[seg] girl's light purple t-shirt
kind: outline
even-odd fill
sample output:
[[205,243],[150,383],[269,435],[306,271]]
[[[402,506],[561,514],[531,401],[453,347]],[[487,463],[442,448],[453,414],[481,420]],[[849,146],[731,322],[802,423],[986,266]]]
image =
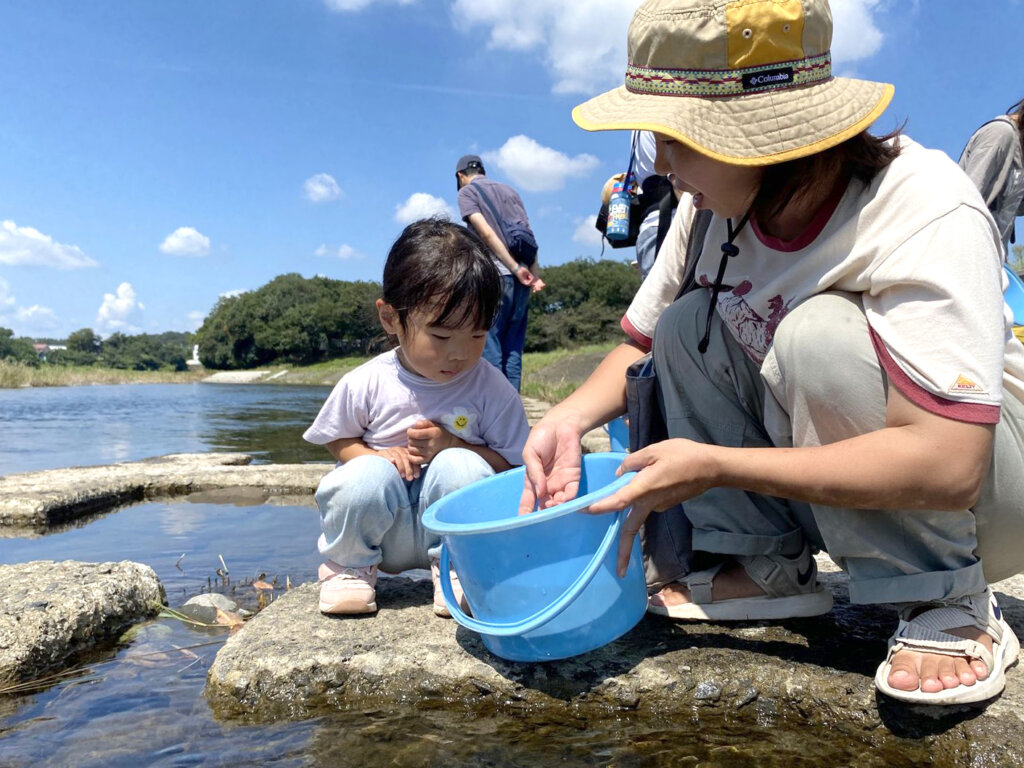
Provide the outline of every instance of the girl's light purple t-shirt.
[[522,465],[522,450],[529,432],[529,427],[519,394],[498,369],[481,358],[475,366],[448,382],[435,382],[408,371],[400,364],[395,349],[380,355],[346,374],[335,386],[313,423],[302,437],[313,444],[326,444],[342,438],[360,438],[373,450],[407,445],[407,429],[422,419],[430,419],[469,444],[484,445],[501,454],[511,465]]

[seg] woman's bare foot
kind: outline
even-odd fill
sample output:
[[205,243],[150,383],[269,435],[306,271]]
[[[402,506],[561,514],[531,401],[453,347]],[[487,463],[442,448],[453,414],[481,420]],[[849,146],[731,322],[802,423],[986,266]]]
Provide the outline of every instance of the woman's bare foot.
[[[926,693],[936,693],[962,685],[969,686],[987,678],[990,671],[982,661],[964,656],[959,657],[902,650],[893,655],[888,678],[889,685],[898,690],[910,691],[919,690]],[[991,652],[993,647],[992,638],[978,627],[970,626],[945,630],[949,634],[980,642]]]
[[[888,681],[893,688],[907,691],[920,690],[926,693],[935,693],[962,685],[970,686],[988,677],[989,671],[982,660],[904,650],[893,654]],[[760,596],[766,593],[746,574],[742,566],[735,562],[725,565],[712,582],[712,596],[715,601]],[[675,606],[692,602],[687,586],[673,581],[649,599],[652,605]],[[977,627],[966,626],[960,628],[947,630],[948,634],[977,641],[992,651],[992,638]]]

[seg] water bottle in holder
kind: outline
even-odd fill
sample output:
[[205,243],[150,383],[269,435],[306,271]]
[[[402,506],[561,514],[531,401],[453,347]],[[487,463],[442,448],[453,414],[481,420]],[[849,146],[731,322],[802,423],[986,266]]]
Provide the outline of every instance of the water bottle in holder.
[[624,240],[629,237],[630,221],[630,210],[632,199],[628,186],[623,181],[619,181],[614,184],[609,202],[605,235],[609,241],[617,241]]

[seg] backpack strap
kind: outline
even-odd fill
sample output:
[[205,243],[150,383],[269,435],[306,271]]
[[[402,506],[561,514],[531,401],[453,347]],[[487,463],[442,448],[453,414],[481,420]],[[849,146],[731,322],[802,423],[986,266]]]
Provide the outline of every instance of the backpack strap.
[[670,183],[667,190],[661,198],[658,206],[659,214],[658,227],[656,237],[656,246],[655,255],[660,250],[671,224],[673,212],[676,210],[678,203],[675,193]]
[[712,210],[702,209],[697,212],[691,225],[687,243],[684,275],[676,299],[699,287],[695,275],[698,263],[702,253],[705,239],[713,216]]

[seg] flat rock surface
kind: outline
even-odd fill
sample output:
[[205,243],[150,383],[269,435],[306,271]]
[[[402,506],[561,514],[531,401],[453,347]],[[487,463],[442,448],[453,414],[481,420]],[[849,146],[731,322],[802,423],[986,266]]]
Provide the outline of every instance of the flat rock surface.
[[27,527],[52,525],[123,504],[149,499],[234,488],[250,487],[277,494],[312,494],[323,475],[331,469],[332,464],[250,465],[251,456],[235,453],[207,453],[203,454],[176,454],[145,460],[109,465],[38,471],[0,477],[0,537],[20,533],[16,531],[4,532],[3,526]]
[[[360,709],[407,706],[422,708],[455,707],[478,712],[538,710],[546,708],[613,717],[622,712],[700,714],[702,718],[752,719],[761,724],[782,721],[827,726],[846,737],[894,747],[902,737],[934,739],[935,766],[1024,765],[1024,671],[1010,670],[1006,692],[987,707],[907,707],[876,695],[872,679],[896,620],[894,610],[875,606],[850,606],[843,575],[833,569],[820,575],[836,597],[836,606],[829,616],[776,623],[756,622],[728,625],[676,622],[650,615],[624,637],[596,651],[562,661],[529,664],[504,661],[488,653],[477,634],[431,614],[431,583],[402,577],[382,579],[378,588],[379,613],[369,617],[327,617],[317,611],[317,584],[307,584],[289,592],[252,619],[222,647],[207,677],[207,698],[220,716],[261,719],[311,716],[327,708]],[[1024,580],[1018,577],[995,586],[1001,603],[1016,632],[1024,634]],[[831,562],[818,558],[824,572]]]
[[0,686],[20,681],[30,680],[68,665],[74,656],[99,642],[111,640],[136,621],[155,614],[164,600],[164,591],[152,569],[145,565],[128,561],[95,564],[72,561],[37,561],[21,564],[0,566]]
[[[227,493],[237,499],[248,487],[252,496],[313,494],[321,478],[332,468],[331,462],[287,465],[250,465],[252,457],[242,453],[202,453],[198,454],[176,454],[110,465],[36,471],[0,477],[0,538],[33,534],[42,528],[142,500],[202,493]],[[582,437],[583,452],[608,451],[609,441],[602,429],[595,429]],[[548,403],[528,398],[522,398],[529,422],[533,425],[550,407]]]

